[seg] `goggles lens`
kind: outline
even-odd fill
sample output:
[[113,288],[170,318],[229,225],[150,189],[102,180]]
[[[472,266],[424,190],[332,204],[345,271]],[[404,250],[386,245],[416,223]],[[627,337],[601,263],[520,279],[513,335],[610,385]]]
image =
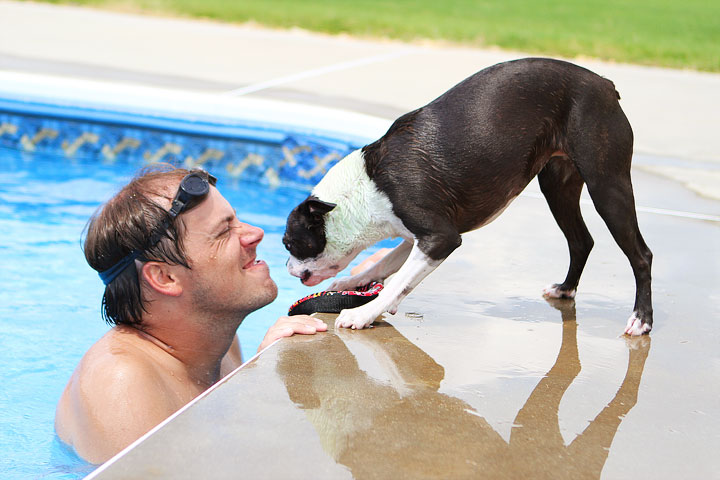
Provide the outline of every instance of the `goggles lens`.
[[169,214],[173,219],[183,212],[188,210],[195,206],[199,200],[203,199],[208,193],[211,185],[215,186],[217,179],[208,173],[202,170],[196,170],[185,176],[180,183],[178,190],[173,200]]

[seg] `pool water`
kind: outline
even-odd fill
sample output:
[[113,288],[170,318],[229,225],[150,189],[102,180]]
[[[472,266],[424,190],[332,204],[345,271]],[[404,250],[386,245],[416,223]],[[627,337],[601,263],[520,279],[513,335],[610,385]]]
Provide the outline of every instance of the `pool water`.
[[[86,263],[82,252],[81,237],[87,220],[98,207],[124,185],[143,164],[139,160],[109,164],[91,160],[73,160],[0,148],[0,258],[3,264],[0,279],[0,442],[0,470],[3,478],[79,478],[94,470],[55,438],[53,423],[56,403],[75,366],[85,351],[109,329],[99,315],[103,286],[97,275]],[[262,227],[266,236],[258,249],[258,257],[266,260],[279,289],[278,300],[245,319],[238,332],[245,359],[253,355],[270,325],[297,299],[328,286],[329,282],[312,288],[305,287],[285,270],[286,253],[281,242],[287,213],[307,195],[307,190],[282,187],[272,189],[253,182],[234,180],[222,171],[212,171],[218,178],[218,188],[236,209],[241,220]]]

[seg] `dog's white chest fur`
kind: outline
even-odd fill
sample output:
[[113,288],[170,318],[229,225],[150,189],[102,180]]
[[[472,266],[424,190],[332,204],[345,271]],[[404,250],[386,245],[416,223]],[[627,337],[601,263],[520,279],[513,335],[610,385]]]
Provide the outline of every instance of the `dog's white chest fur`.
[[385,194],[378,190],[376,184],[367,176],[362,150],[356,150],[332,167],[311,193],[318,199],[338,205],[325,216],[325,229],[327,244],[324,255],[333,258],[341,258],[358,249],[363,249],[385,238],[398,236],[408,239],[414,238],[398,217],[394,215],[391,203]]

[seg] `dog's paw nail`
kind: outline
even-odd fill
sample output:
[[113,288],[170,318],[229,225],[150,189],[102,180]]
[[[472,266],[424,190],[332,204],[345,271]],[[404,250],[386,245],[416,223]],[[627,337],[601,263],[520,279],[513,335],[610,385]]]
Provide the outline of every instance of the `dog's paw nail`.
[[543,290],[543,295],[550,298],[561,299],[573,299],[576,294],[576,289],[568,290],[562,290],[559,284],[553,284],[546,286]]
[[624,333],[631,336],[638,336],[651,332],[652,327],[638,318],[636,313],[634,313],[629,319],[625,329]]
[[[376,318],[377,315],[367,315],[365,310],[361,310],[362,307],[357,307],[359,308],[343,310],[337,318],[335,324],[345,328],[350,328],[354,330],[364,329],[372,323],[372,319]],[[370,321],[366,320],[371,317]]]
[[557,295],[558,289],[557,291],[557,286],[558,285],[554,284],[553,285],[549,285],[544,288],[543,289],[543,295],[546,296],[554,298],[558,298]]

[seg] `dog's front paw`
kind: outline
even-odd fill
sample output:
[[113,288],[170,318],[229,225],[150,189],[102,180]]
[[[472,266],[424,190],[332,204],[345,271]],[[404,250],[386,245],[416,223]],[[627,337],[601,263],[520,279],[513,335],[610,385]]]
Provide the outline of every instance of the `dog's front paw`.
[[553,284],[548,286],[543,289],[543,295],[550,298],[563,299],[571,299],[575,298],[576,293],[575,289],[570,290],[562,289],[560,284]]
[[362,329],[370,326],[379,315],[374,309],[368,309],[364,306],[355,308],[342,310],[336,319],[335,324],[336,329],[339,328],[343,328]]
[[639,318],[637,312],[634,312],[629,319],[625,328],[624,333],[631,336],[637,336],[645,334],[651,332],[652,326]]

